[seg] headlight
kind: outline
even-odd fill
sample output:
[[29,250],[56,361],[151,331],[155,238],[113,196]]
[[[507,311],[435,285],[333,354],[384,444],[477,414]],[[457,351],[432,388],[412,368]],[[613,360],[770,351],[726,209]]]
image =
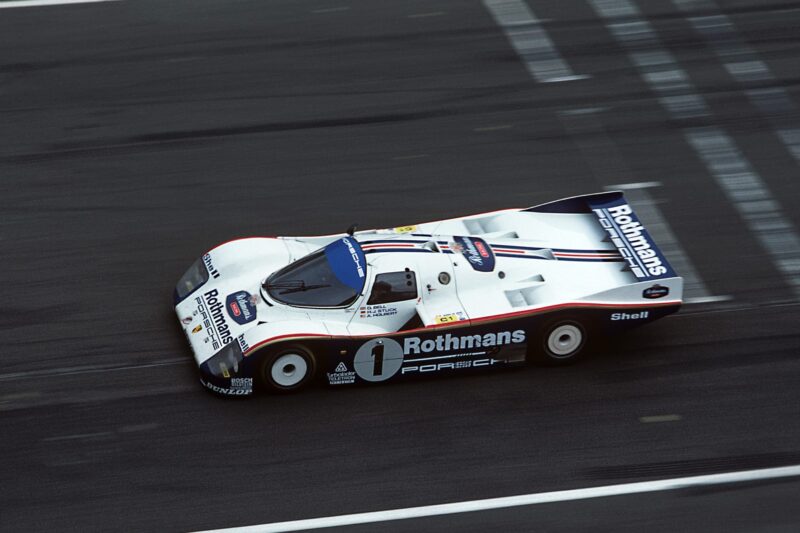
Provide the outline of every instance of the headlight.
[[197,288],[205,283],[210,277],[201,257],[191,266],[181,278],[177,284],[175,290],[178,301],[182,300]]
[[234,337],[233,341],[228,344],[216,354],[207,361],[208,370],[213,376],[228,378],[238,373],[240,363],[243,359],[243,354],[239,342]]

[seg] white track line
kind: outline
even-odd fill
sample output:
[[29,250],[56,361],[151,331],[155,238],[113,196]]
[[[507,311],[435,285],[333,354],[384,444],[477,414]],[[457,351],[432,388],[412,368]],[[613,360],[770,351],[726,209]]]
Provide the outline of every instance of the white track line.
[[407,508],[273,523],[208,531],[231,533],[273,533],[347,526],[461,513],[561,502],[662,491],[678,490],[693,487],[776,479],[800,476],[800,464],[785,467],[696,476],[614,485],[522,495]]
[[38,379],[71,375],[111,372],[177,365],[187,364],[188,358],[172,358],[150,363],[122,365],[104,365],[58,368],[46,369],[40,370],[0,374],[0,382],[25,380],[26,379]]
[[92,3],[109,2],[115,2],[121,0],[20,0],[16,1],[4,1],[0,2],[0,8],[13,8],[36,7],[47,6],[66,5]]
[[688,141],[700,155],[720,186],[741,215],[752,232],[771,256],[777,268],[794,290],[796,297],[800,299],[800,240],[793,227],[781,214],[781,209],[761,179],[726,134],[716,127],[685,128],[684,133]]
[[[770,254],[773,262],[793,290],[795,298],[800,299],[800,239],[791,223],[783,214],[783,210],[766,185],[726,132],[718,127],[689,127],[682,130],[687,141],[705,164],[710,174],[766,251]],[[629,49],[629,56],[674,119],[709,117],[711,112],[704,98],[697,93],[686,72],[681,68],[673,55],[666,50],[648,21],[644,19],[639,9],[629,0],[589,0],[598,16],[606,20],[606,25],[619,42]]]
[[568,81],[588,78],[586,75],[575,75],[569,66],[556,49],[552,41],[541,25],[542,21],[537,19],[526,3],[521,0],[483,0],[484,4],[502,29],[524,63],[531,76],[540,83]]
[[[672,0],[677,7],[689,15],[697,11],[716,13],[711,15],[688,17],[689,21],[697,32],[705,38],[734,80],[745,87],[765,83],[775,85],[778,81],[766,63],[760,59],[757,52],[740,38],[732,21],[724,14],[719,12],[719,8],[713,0]],[[779,136],[791,155],[800,163],[800,130],[791,118],[798,111],[786,90],[778,86],[751,88],[744,91],[755,107],[771,121]]]

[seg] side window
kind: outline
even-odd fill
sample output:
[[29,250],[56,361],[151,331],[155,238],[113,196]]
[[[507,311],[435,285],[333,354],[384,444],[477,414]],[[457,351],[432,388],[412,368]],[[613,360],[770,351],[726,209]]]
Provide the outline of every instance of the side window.
[[396,272],[380,274],[376,275],[375,281],[367,304],[369,305],[389,303],[413,299],[417,297],[416,277],[413,271],[408,271],[401,272]]

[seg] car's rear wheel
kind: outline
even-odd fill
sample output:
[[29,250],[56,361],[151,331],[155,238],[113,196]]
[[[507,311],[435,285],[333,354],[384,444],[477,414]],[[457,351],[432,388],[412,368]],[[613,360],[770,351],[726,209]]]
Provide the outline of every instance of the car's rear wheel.
[[273,392],[290,392],[300,389],[310,382],[313,377],[316,367],[314,356],[309,350],[301,345],[285,347],[277,350],[265,357],[260,369],[260,379],[267,389]]
[[581,354],[586,346],[587,336],[586,329],[579,322],[572,320],[564,320],[551,325],[545,329],[543,340],[543,353],[539,361],[552,365],[559,365],[568,364],[575,361]]

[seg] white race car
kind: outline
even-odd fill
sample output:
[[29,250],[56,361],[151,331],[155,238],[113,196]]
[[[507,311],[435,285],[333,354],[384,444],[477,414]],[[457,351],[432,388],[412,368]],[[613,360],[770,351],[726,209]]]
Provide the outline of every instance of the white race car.
[[332,386],[403,379],[426,373],[450,373],[523,364],[527,359],[559,364],[577,359],[590,336],[608,334],[655,320],[679,309],[683,285],[619,191],[567,198],[527,209],[511,209],[403,227],[316,237],[254,237],[231,241],[212,249],[191,266],[175,287],[175,310],[191,346],[205,387],[223,395],[248,395],[260,387],[277,391],[294,391],[318,377]]

